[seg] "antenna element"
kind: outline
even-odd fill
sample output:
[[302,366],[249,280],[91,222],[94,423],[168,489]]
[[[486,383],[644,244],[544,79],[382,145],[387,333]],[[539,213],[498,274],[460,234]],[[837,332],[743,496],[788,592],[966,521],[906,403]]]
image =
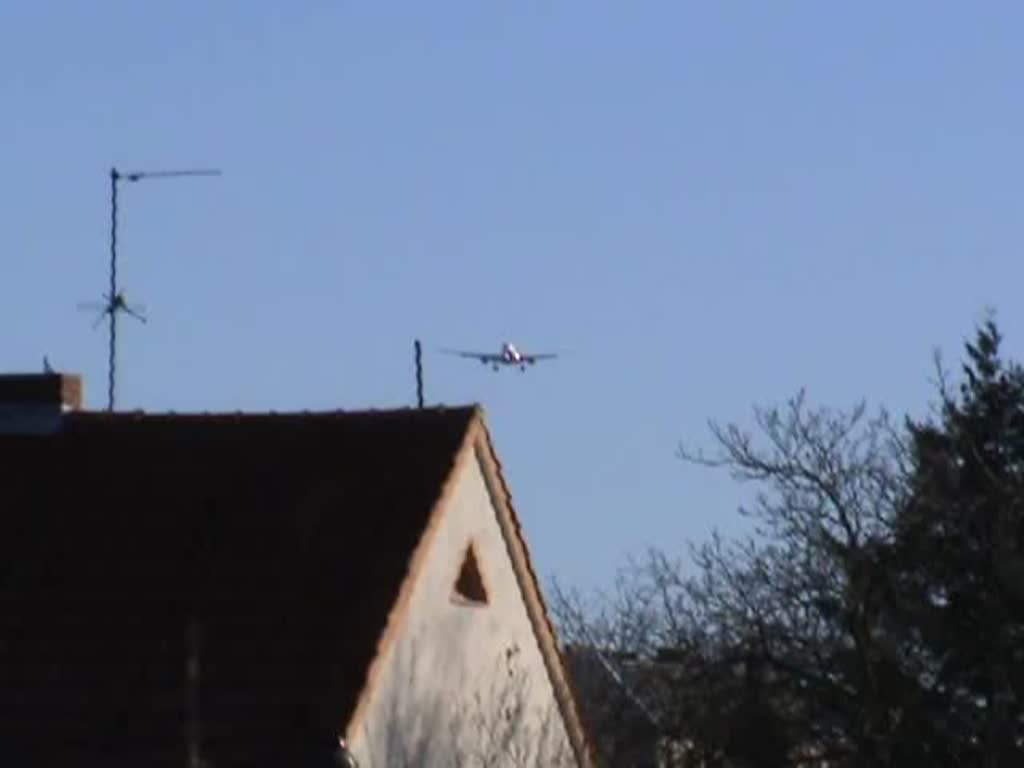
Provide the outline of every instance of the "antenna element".
[[109,316],[108,385],[108,410],[113,412],[115,399],[117,317],[120,312],[126,312],[142,322],[147,321],[141,313],[141,307],[133,307],[127,304],[124,294],[118,291],[117,278],[117,237],[118,185],[119,181],[134,182],[146,179],[194,176],[219,176],[221,172],[215,169],[178,170],[166,171],[146,171],[123,173],[112,167],[110,171],[111,195],[111,222],[109,292],[105,297],[100,320],[104,314]]

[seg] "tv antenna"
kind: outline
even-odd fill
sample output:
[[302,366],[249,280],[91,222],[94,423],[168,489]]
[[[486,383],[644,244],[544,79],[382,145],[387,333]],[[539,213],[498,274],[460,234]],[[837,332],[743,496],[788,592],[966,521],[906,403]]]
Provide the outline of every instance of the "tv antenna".
[[414,353],[416,377],[417,405],[420,410],[424,407],[423,386],[422,349],[421,343],[419,339],[415,339],[414,344]]
[[146,319],[144,314],[145,308],[140,305],[129,304],[123,291],[119,291],[117,281],[117,232],[118,188],[119,182],[136,182],[149,179],[159,179],[201,176],[220,176],[222,171],[214,169],[189,169],[185,170],[120,172],[114,167],[110,171],[111,195],[111,228],[109,292],[103,296],[103,303],[81,304],[80,308],[101,311],[93,327],[96,327],[105,315],[109,318],[108,392],[108,410],[113,412],[115,399],[117,320],[118,314],[123,312],[144,323]]

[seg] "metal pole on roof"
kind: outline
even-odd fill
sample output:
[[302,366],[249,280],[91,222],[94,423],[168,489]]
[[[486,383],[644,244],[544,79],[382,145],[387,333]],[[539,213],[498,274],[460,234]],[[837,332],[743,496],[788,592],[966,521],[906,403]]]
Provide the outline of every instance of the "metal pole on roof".
[[109,294],[104,297],[105,303],[99,307],[102,311],[100,318],[104,315],[109,315],[108,386],[108,410],[113,412],[115,399],[117,317],[119,313],[126,312],[145,323],[145,318],[141,313],[141,307],[136,308],[127,304],[123,293],[118,291],[117,276],[117,235],[118,185],[120,181],[135,182],[146,179],[203,176],[219,176],[222,171],[214,169],[197,169],[162,171],[146,171],[123,173],[112,167],[110,171],[111,192],[110,284]]
[[415,355],[416,382],[417,386],[417,398],[418,406],[421,410],[424,406],[422,367],[422,351],[420,339],[416,339],[414,343]]
[[107,307],[109,311],[108,378],[108,410],[112,411],[114,407],[115,377],[116,331],[117,312],[114,308],[114,298],[117,294],[117,199],[119,175],[116,168],[111,168],[110,174],[111,182],[111,214],[110,269],[110,286]]

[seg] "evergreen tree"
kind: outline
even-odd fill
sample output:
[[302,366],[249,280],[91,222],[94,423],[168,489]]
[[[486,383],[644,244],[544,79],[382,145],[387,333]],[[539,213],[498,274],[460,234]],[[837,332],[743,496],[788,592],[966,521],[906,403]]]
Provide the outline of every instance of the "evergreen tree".
[[1024,758],[1024,475],[1024,369],[1000,357],[1000,332],[991,320],[979,328],[975,341],[966,345],[968,359],[958,398],[943,387],[939,422],[909,423],[914,449],[910,500],[899,516],[890,566],[894,588],[892,607],[902,625],[907,657],[918,660],[920,688],[933,724],[932,752],[946,753],[954,764],[989,766],[1021,765]]

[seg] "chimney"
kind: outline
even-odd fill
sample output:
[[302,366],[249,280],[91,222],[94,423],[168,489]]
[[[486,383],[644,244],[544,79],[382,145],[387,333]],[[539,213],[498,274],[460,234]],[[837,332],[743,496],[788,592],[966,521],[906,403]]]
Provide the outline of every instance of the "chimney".
[[0,434],[46,434],[56,432],[60,428],[63,414],[75,410],[80,410],[82,406],[82,384],[80,375],[70,374],[45,373],[41,374],[18,374],[0,375]]

